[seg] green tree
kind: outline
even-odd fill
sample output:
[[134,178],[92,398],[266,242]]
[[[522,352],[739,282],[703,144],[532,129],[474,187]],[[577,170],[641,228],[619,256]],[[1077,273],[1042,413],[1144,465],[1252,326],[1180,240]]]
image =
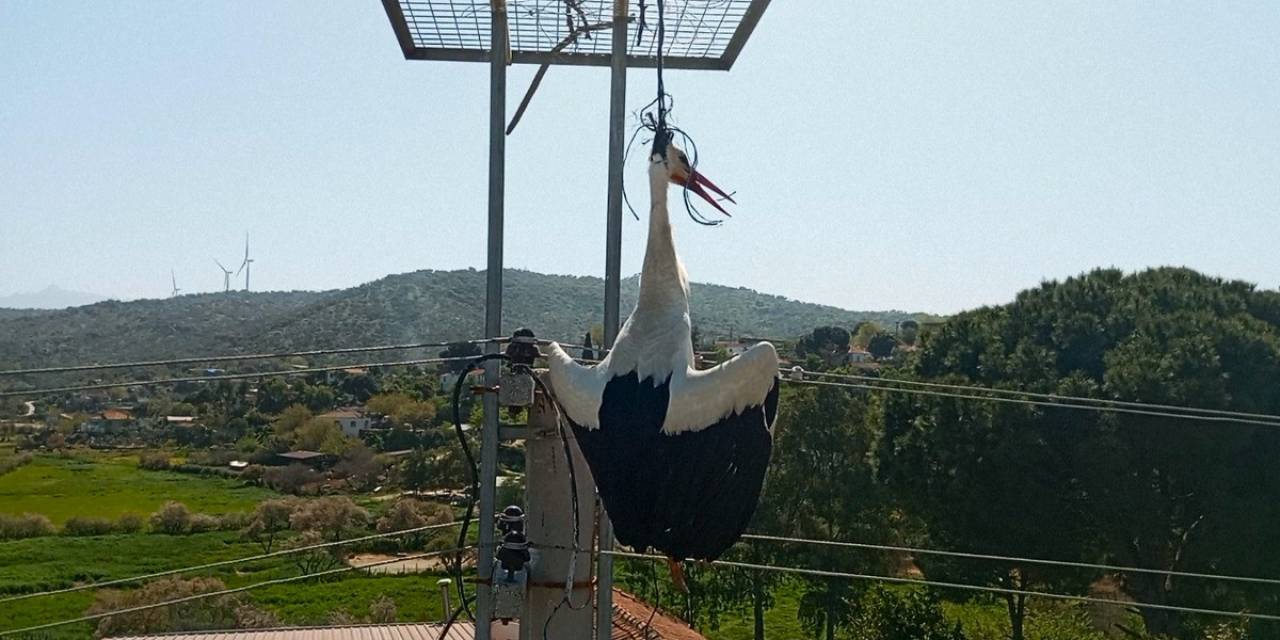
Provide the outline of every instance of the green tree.
[[296,504],[291,500],[274,499],[260,502],[256,507],[247,526],[242,532],[243,536],[260,544],[264,553],[270,553],[278,537],[291,528],[290,519]]
[[829,365],[836,364],[837,360],[849,351],[851,338],[850,333],[843,328],[832,326],[818,327],[798,340],[795,346],[796,354],[802,358],[811,355],[817,356],[825,363]]
[[313,415],[310,409],[303,405],[297,404],[284,408],[273,423],[273,430],[276,435],[287,440],[291,440],[295,438],[298,431],[312,420]]
[[[784,388],[774,438],[773,456],[762,499],[755,517],[755,529],[784,536],[851,542],[888,542],[892,540],[892,511],[875,480],[870,456],[875,434],[867,422],[869,395],[836,388]],[[853,621],[863,584],[843,579],[804,578],[798,617],[812,635],[832,640]],[[877,573],[891,568],[883,554],[808,545],[783,545],[755,542],[750,551],[772,562],[860,573]]]
[[959,623],[947,621],[937,596],[931,592],[918,590],[902,591],[876,585],[863,596],[856,621],[851,626],[850,640],[966,640]]
[[898,343],[897,339],[893,336],[882,331],[872,336],[867,343],[866,348],[869,353],[875,358],[879,360],[887,359],[891,356]]
[[[878,458],[890,487],[906,496],[912,512],[929,523],[929,535],[935,542],[978,552],[1105,561],[1165,570],[1266,573],[1280,571],[1280,548],[1266,542],[1280,535],[1280,477],[1269,471],[1280,453],[1280,431],[1262,427],[1169,419],[1157,416],[1005,406],[966,400],[895,396],[886,400]],[[1280,293],[1257,290],[1253,285],[1211,278],[1185,269],[1163,268],[1128,275],[1116,270],[1101,270],[1020,293],[1012,304],[960,314],[929,338],[908,374],[925,378],[1051,393],[1264,413],[1280,411]],[[1276,604],[1276,596],[1241,587],[1138,574],[1122,576],[1124,589],[1137,600],[1154,604],[1261,609]],[[1146,630],[1155,636],[1190,637],[1188,622],[1174,612],[1142,609]],[[1082,579],[1017,567],[1018,580],[1065,589]],[[968,509],[1001,526],[984,525]]]

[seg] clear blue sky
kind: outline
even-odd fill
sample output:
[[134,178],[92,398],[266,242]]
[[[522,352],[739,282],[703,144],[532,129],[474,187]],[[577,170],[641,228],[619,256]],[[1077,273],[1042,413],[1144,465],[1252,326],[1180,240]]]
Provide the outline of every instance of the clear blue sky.
[[[826,2],[774,0],[732,73],[669,73],[679,123],[697,137],[706,174],[739,194],[735,218],[718,230],[680,220],[677,240],[692,278],[853,308],[893,308],[945,312],[1008,300],[1020,289],[1099,266],[1182,265],[1275,288],[1280,274],[1280,2]],[[255,289],[333,288],[412,270],[484,266],[487,72],[484,65],[404,61],[379,2],[56,3],[0,1],[0,294],[59,285],[125,298],[166,296],[172,267],[185,291],[220,290],[222,278],[211,258],[237,263],[246,229],[255,244]],[[507,265],[547,272],[600,275],[603,269],[608,73],[601,69],[554,68],[509,144]],[[623,271],[638,271],[645,227],[627,220]],[[651,71],[631,71],[629,107],[642,105],[654,91]],[[511,73],[513,110],[534,69],[516,66]],[[642,163],[635,163],[628,178],[644,207]]]

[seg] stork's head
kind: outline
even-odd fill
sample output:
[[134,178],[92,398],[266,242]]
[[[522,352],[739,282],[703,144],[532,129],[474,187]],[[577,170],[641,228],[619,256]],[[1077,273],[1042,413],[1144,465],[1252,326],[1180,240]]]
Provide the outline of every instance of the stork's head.
[[692,191],[725,215],[730,215],[707,190],[708,189],[730,202],[734,202],[732,197],[695,169],[686,153],[675,145],[670,139],[670,133],[660,131],[655,138],[651,158],[650,175],[652,180],[673,183]]

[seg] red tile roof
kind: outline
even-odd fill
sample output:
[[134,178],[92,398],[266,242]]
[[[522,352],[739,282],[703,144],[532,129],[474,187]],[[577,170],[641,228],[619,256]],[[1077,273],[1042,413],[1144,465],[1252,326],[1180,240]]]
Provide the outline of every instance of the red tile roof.
[[[144,636],[120,636],[112,640],[438,640],[442,625],[431,623],[408,623],[322,627],[300,627],[275,629],[186,632]],[[615,589],[612,640],[706,640],[706,638],[678,620],[659,612],[650,619],[652,607],[631,595]],[[451,627],[446,640],[474,640],[475,634],[474,623],[460,622]],[[518,622],[507,625],[494,624],[494,640],[514,639],[518,637]]]

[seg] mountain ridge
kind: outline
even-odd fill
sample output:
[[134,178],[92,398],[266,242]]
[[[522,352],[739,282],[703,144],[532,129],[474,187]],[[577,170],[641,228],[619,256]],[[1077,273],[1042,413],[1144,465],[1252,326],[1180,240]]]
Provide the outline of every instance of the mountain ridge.
[[32,292],[21,292],[5,295],[0,295],[0,309],[13,310],[36,310],[59,309],[88,305],[106,300],[106,297],[96,294],[64,289],[56,285],[50,284],[43,289]]
[[[106,301],[65,310],[0,313],[0,368],[201,356],[206,354],[296,350],[474,338],[482,336],[486,272],[470,269],[451,271],[425,270],[395,274],[350,288],[321,291],[203,293],[126,302]],[[930,316],[900,311],[855,311],[800,301],[747,289],[704,283],[691,283],[691,319],[704,336],[737,335],[789,338],[826,323],[849,327],[868,320],[891,326],[899,320]],[[603,280],[592,276],[551,275],[509,268],[504,271],[504,335],[521,326],[532,328],[540,337],[578,342],[603,314]],[[623,313],[634,307],[639,288],[637,275],[621,282]]]

